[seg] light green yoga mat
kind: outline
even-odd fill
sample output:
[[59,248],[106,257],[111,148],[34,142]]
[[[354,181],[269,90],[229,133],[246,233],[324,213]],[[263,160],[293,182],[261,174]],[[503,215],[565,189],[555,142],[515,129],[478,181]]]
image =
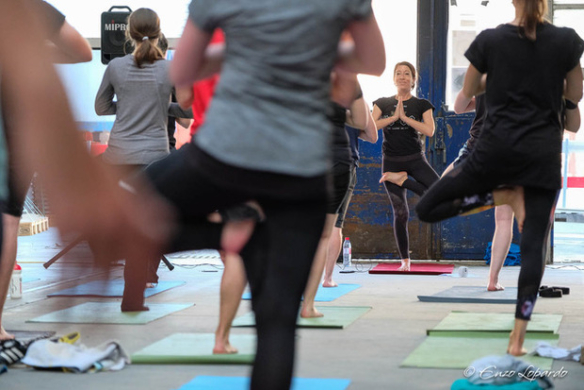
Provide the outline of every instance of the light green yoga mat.
[[[465,369],[475,360],[490,355],[505,355],[509,339],[508,333],[484,332],[465,332],[463,337],[458,337],[454,335],[444,336],[439,334],[430,336],[403,361],[401,367],[437,368],[448,368]],[[535,334],[527,333],[524,347],[529,351],[534,349],[538,341],[545,341],[556,346],[560,335],[549,333],[539,333]],[[520,358],[542,369],[550,370],[554,359],[535,356],[525,355]]]
[[[488,332],[503,332],[508,333],[513,329],[514,323],[514,314],[510,313],[484,313],[453,311],[434,328],[427,331],[428,336],[443,332],[471,332],[475,331]],[[527,328],[528,333],[558,333],[560,325],[562,319],[562,315],[548,314],[533,314]]]
[[187,308],[193,306],[193,304],[148,304],[150,311],[136,312],[130,312],[122,313],[120,307],[120,302],[88,302],[70,308],[50,313],[27,321],[28,322],[67,323],[89,323],[112,324],[145,324],[170,314]]
[[[298,317],[297,326],[305,328],[332,328],[341,329],[348,326],[371,309],[371,307],[353,306],[324,306],[316,308],[325,316],[317,318],[304,318]],[[235,319],[232,325],[234,327],[251,327],[255,326],[255,317],[253,311]]]
[[131,356],[132,363],[137,364],[252,364],[254,360],[256,345],[256,335],[230,335],[230,343],[240,351],[236,354],[218,354],[214,355],[212,351],[214,344],[214,334],[202,334],[180,333],[169,336],[142,349]]

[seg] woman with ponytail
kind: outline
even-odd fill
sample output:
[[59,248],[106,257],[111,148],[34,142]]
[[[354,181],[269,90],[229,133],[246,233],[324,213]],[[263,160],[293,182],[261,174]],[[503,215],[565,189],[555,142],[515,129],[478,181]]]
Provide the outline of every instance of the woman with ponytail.
[[558,192],[561,187],[561,146],[564,127],[563,101],[571,102],[565,106],[575,112],[582,96],[583,80],[580,58],[584,50],[584,42],[573,29],[556,27],[544,20],[547,9],[547,0],[514,0],[516,15],[512,22],[481,32],[465,53],[470,62],[462,89],[455,102],[455,111],[462,111],[474,96],[486,92],[487,115],[480,138],[470,156],[433,186],[420,201],[416,210],[420,219],[429,222],[435,222],[458,215],[502,204],[511,205],[522,233],[521,244],[522,263],[519,276],[514,328],[510,336],[507,352],[515,357],[524,354],[523,344],[528,324],[537,298],[545,264],[546,247]]
[[167,127],[167,119],[169,115],[179,118],[193,115],[183,110],[175,103],[170,103],[171,95],[173,87],[169,77],[169,68],[170,62],[165,60],[162,52],[158,46],[158,41],[161,34],[159,17],[152,9],[141,8],[131,13],[128,20],[127,37],[135,47],[133,53],[111,61],[105,71],[101,85],[96,96],[95,107],[97,115],[117,115],[111,131],[107,149],[103,154],[103,161],[118,167],[120,175],[124,176],[152,162],[165,157],[169,154]]

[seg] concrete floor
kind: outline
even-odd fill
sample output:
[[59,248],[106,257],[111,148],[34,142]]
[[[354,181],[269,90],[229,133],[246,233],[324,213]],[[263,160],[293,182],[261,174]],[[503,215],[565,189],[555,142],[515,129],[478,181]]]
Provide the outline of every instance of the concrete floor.
[[[513,313],[515,305],[424,303],[417,300],[417,294],[429,295],[456,285],[480,286],[485,284],[489,268],[471,263],[469,277],[373,275],[367,273],[337,274],[336,281],[343,283],[360,283],[362,287],[332,302],[320,305],[373,306],[372,310],[344,330],[298,329],[296,376],[310,378],[347,378],[351,380],[350,389],[449,389],[453,381],[464,376],[462,370],[400,368],[400,364],[426,337],[426,330],[435,326],[453,310]],[[218,303],[218,287],[222,271],[210,265],[176,267],[171,273],[166,268],[160,269],[161,280],[184,280],[187,284],[148,298],[149,303],[194,303],[192,307],[144,325],[106,325],[25,323],[28,319],[88,301],[100,301],[94,298],[46,298],[46,294],[102,277],[102,272],[88,268],[89,263],[78,260],[86,253],[81,246],[66,259],[46,270],[40,265],[61,248],[50,231],[33,238],[22,239],[20,252],[25,280],[23,300],[8,300],[3,325],[8,329],[56,331],[58,335],[80,330],[83,344],[93,346],[112,339],[118,340],[130,354],[168,335],[179,332],[212,333],[217,323]],[[119,372],[79,375],[56,372],[43,372],[24,367],[11,369],[0,377],[0,390],[41,389],[177,389],[198,375],[249,376],[250,366],[224,365],[131,365]],[[584,265],[563,264],[546,268],[543,284],[571,286],[571,294],[560,299],[539,299],[535,313],[563,314],[559,345],[568,349],[584,342],[584,311],[582,305],[584,294]],[[568,370],[566,378],[555,380],[556,388],[572,390],[584,388],[584,366],[575,362],[554,361],[553,370]],[[502,270],[501,281],[504,286],[516,286],[519,268],[512,267]],[[243,300],[238,316],[250,310],[249,303]],[[248,334],[253,329],[233,329],[234,334]],[[121,268],[117,267],[111,276],[121,276]],[[214,259],[202,261],[214,263]]]

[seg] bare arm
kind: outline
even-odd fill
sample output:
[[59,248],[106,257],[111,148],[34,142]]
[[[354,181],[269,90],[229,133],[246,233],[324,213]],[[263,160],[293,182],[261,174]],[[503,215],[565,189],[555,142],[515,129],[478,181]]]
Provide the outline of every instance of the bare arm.
[[54,63],[61,63],[65,64],[88,62],[92,60],[92,52],[91,47],[88,41],[80,35],[80,33],[67,22],[65,21],[58,34],[54,36],[49,44],[49,48]]
[[192,120],[193,119],[185,118],[175,118],[177,123],[184,128],[187,129],[191,126]]
[[380,108],[376,105],[373,106],[372,116],[373,120],[374,120],[376,129],[381,129],[395,122],[399,119],[399,115],[396,115],[397,113],[390,117],[386,118],[381,118],[382,114],[382,112]]
[[455,107],[455,113],[458,114],[459,114],[472,111],[476,109],[476,99],[474,96],[467,105],[463,110],[464,111],[456,111],[456,104]]
[[[206,78],[220,71],[223,60],[224,48],[224,44],[217,44],[209,45],[212,34],[202,30],[193,22],[189,19],[178,43],[174,58],[171,65],[171,79],[177,89],[192,86],[193,82]],[[179,103],[184,107],[183,103],[179,99]]]
[[404,122],[409,126],[413,128],[417,131],[429,137],[433,137],[435,130],[435,124],[432,109],[427,109],[423,114],[423,123],[416,120],[406,116],[404,114],[399,117]]
[[478,95],[486,91],[486,76],[482,75],[471,63],[466,72],[462,90],[459,93],[456,98],[454,106],[454,112],[459,113],[465,112],[466,109],[474,96]]
[[578,104],[582,98],[583,94],[583,79],[582,70],[580,64],[579,64],[567,73],[564,95],[565,98],[568,99],[576,104]]
[[575,133],[580,129],[581,120],[580,111],[578,107],[574,109],[565,109],[565,119],[564,126],[567,131]]
[[355,100],[351,106],[347,119],[347,123],[351,126],[360,130],[359,138],[371,143],[376,143],[378,139],[378,132],[368,106],[363,97]]
[[381,33],[374,15],[372,13],[371,16],[365,20],[352,22],[348,27],[348,31],[352,37],[354,43],[342,43],[339,47],[339,59],[337,66],[342,69],[350,72],[377,75],[381,75],[385,69],[385,48]]

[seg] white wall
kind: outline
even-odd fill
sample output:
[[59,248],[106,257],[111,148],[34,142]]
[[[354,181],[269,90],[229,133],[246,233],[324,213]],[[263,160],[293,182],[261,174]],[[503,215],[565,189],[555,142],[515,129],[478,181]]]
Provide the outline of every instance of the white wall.
[[401,61],[409,61],[416,66],[417,38],[417,1],[409,0],[373,0],[373,9],[385,43],[386,57],[386,71],[379,77],[360,75],[359,79],[363,90],[365,99],[370,103],[379,98],[393,95],[397,92],[393,80],[393,71],[395,64]]

